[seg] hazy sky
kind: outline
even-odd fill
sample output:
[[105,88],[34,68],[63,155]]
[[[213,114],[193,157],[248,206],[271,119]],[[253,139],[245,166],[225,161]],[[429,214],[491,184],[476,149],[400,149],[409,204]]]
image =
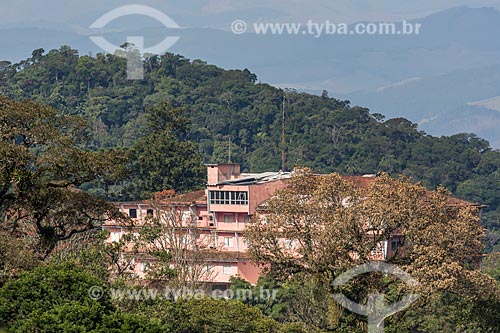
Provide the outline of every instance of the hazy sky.
[[85,26],[93,22],[93,20],[110,10],[123,5],[136,3],[148,5],[163,11],[182,26],[209,26],[222,28],[234,19],[253,19],[285,21],[299,21],[325,19],[348,23],[365,20],[397,20],[420,17],[444,9],[464,5],[472,7],[489,6],[500,8],[500,0],[343,0],[251,0],[134,0],[130,1],[118,0],[0,0],[0,25],[57,25],[63,23],[71,25]]

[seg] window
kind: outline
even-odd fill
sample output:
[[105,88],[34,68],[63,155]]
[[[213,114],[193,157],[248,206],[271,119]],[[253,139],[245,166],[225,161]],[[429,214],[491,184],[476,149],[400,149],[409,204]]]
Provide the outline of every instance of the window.
[[210,204],[218,204],[239,205],[248,205],[248,192],[242,191],[210,191]]
[[250,215],[244,215],[244,218],[243,222],[245,223],[249,223],[250,221]]
[[226,275],[231,275],[232,273],[232,266],[230,265],[224,265],[223,268],[223,274]]
[[119,232],[111,232],[111,242],[119,242],[120,240],[121,233]]
[[152,209],[147,209],[147,216],[149,217],[153,217],[154,215],[154,210]]
[[222,292],[227,290],[228,288],[229,287],[225,284],[213,284],[211,288],[212,291],[216,291],[215,290]]
[[233,237],[224,237],[224,246],[227,247],[232,247],[233,245]]
[[224,214],[224,219],[223,217],[224,223],[232,223],[233,221],[233,214]]
[[137,218],[137,209],[135,209],[131,208],[130,210],[129,208],[129,216],[132,218]]
[[396,251],[398,247],[398,242],[396,241],[392,241],[391,244],[391,251]]

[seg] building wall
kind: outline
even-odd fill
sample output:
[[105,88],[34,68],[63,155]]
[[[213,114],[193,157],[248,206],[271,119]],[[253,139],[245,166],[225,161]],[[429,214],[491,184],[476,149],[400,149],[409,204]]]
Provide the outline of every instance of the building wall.
[[[208,206],[209,212],[226,212],[231,213],[229,212],[237,213],[235,212],[249,214],[249,205],[242,205],[220,204],[216,204],[210,203],[210,198],[206,198],[209,200]],[[210,184],[207,188],[209,192],[212,191],[228,191],[249,192],[250,186],[221,185],[210,186]],[[250,197],[249,200],[250,203]]]
[[210,185],[216,184],[223,181],[227,180],[234,179],[240,176],[240,164],[220,164],[216,165],[212,164],[213,165],[207,165],[207,184]]
[[[252,283],[256,283],[262,271],[249,261],[246,254],[248,248],[245,238],[245,228],[255,213],[257,208],[260,204],[274,195],[276,191],[287,186],[287,179],[279,179],[248,185],[226,184],[217,184],[221,181],[238,178],[240,174],[239,165],[231,164],[207,166],[207,197],[210,191],[237,191],[248,192],[248,204],[212,204],[208,201],[199,200],[194,202],[176,203],[177,214],[181,217],[184,226],[190,226],[195,225],[198,229],[199,239],[201,243],[221,253],[220,258],[213,258],[207,261],[207,266],[210,266],[214,273],[213,283],[228,284],[231,276],[238,276]],[[384,260],[393,256],[402,249],[402,236],[398,234],[386,241],[380,243],[378,248],[372,252],[372,260]],[[153,208],[145,202],[125,202],[116,204],[126,215],[135,212],[136,217],[132,218],[137,228],[141,226]],[[110,221],[103,227],[111,232],[106,242],[118,242],[124,234],[128,231]],[[137,259],[133,271],[138,276],[144,276],[144,268],[147,263],[144,259]],[[283,239],[284,245],[292,251],[296,245]],[[139,232],[136,229],[129,232]],[[154,216],[157,211],[153,211]]]
[[252,284],[256,284],[260,275],[262,274],[262,272],[260,268],[254,264],[248,261],[243,261],[238,263],[238,267],[239,277],[251,283]]
[[287,183],[285,180],[275,180],[277,181],[268,182],[261,184],[257,184],[250,187],[249,192],[250,190],[249,197],[249,214],[251,215],[255,214],[257,207],[263,202],[268,199],[272,197],[276,191],[285,187],[286,187]]
[[[176,215],[182,218],[182,225],[186,225],[194,221],[199,229],[199,243],[203,244],[228,254],[235,258],[233,261],[218,262],[213,260],[207,261],[207,265],[213,270],[213,278],[208,282],[226,284],[230,282],[231,276],[239,276],[247,280],[252,283],[256,282],[260,271],[258,268],[246,262],[248,260],[242,257],[247,250],[247,246],[244,240],[245,215],[248,220],[248,214],[235,212],[219,212],[215,213],[216,219],[210,219],[210,216],[215,214],[208,212],[206,205],[201,204],[189,207],[188,205],[178,205]],[[109,243],[121,241],[122,236],[129,232],[138,232],[153,207],[145,203],[128,202],[116,204],[121,212],[128,215],[134,210],[137,217],[132,219],[136,228],[132,229],[116,225],[112,221],[108,221],[104,226],[105,230],[109,231],[109,235],[106,241]],[[146,276],[146,272],[149,262],[143,258],[134,258],[132,267],[130,271],[134,276],[142,278]],[[231,214],[233,222],[224,223],[226,222],[211,223],[217,219],[220,221],[224,221],[224,214]],[[132,253],[133,244],[130,244],[124,248]],[[123,261],[132,259],[125,253],[123,253]],[[157,212],[155,209],[152,215],[156,216]]]

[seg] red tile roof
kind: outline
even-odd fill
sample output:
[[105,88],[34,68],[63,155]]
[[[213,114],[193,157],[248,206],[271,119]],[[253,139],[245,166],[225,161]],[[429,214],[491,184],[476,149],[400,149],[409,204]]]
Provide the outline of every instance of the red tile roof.
[[[348,175],[350,176],[341,176],[345,180],[353,183],[357,186],[364,189],[368,189],[369,185],[377,178],[375,177],[359,176],[354,176]],[[471,202],[451,196],[448,197],[448,202],[450,206],[476,206],[482,208],[487,206],[480,204]],[[426,190],[429,196],[434,192],[430,190]]]
[[199,191],[190,192],[174,196],[170,198],[165,199],[165,201],[174,204],[181,204],[202,203],[206,203],[207,199],[205,190],[197,190]]

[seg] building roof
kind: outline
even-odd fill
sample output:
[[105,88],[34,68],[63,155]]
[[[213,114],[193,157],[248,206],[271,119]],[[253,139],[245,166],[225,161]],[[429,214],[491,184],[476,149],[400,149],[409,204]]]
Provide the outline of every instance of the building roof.
[[290,172],[284,172],[280,171],[278,172],[251,173],[244,173],[240,174],[240,177],[220,182],[216,185],[251,185],[264,183],[277,180],[288,179],[291,177],[292,173]]
[[[377,175],[373,175],[368,175],[357,176],[353,175],[342,175],[342,178],[347,181],[352,183],[356,186],[363,189],[368,189],[371,183],[375,181]],[[448,202],[449,206],[454,207],[462,207],[471,206],[479,208],[484,208],[488,206],[479,203],[475,203],[471,202],[451,196],[448,196]],[[266,210],[267,201],[270,199],[267,199],[260,203],[257,209],[260,210]],[[434,192],[430,190],[426,190],[428,197]],[[321,174],[315,174],[315,176],[321,176]]]
[[[354,176],[348,175],[350,176],[341,176],[345,180],[353,183],[360,188],[367,189],[372,182],[376,179],[375,175]],[[468,201],[451,196],[448,196],[448,204],[451,206],[475,206],[481,208],[487,207],[487,206],[477,203],[470,202]],[[432,195],[433,191],[427,189],[427,195]]]
[[376,179],[376,175],[357,176],[349,175],[344,176],[343,174],[342,178],[347,181],[352,183],[358,187],[365,189],[367,189],[372,182]]
[[[292,172],[280,172],[248,173],[242,173],[239,178],[222,181],[216,185],[225,185],[244,186],[260,184],[273,181],[290,179],[292,175]],[[161,203],[179,205],[185,205],[196,204],[207,205],[207,196],[205,190],[199,190],[160,199]],[[376,180],[376,175],[365,175],[361,176],[347,175],[342,175],[343,179],[352,183],[356,186],[364,189],[368,189],[371,183]],[[480,208],[488,207],[478,203],[471,202],[450,196],[449,201],[450,206],[474,206]],[[146,205],[151,204],[151,200],[141,200],[143,201],[129,202],[123,202],[115,203],[124,205],[131,204],[141,204]],[[265,207],[267,200],[260,203],[258,208],[262,209]],[[428,190],[428,194],[431,195],[432,191]]]
[[197,190],[199,191],[190,192],[174,196],[170,198],[165,199],[166,202],[173,204],[185,204],[200,203],[204,203],[206,204],[207,199],[205,190]]
[[144,205],[146,206],[154,204],[152,203],[165,204],[190,204],[197,203],[206,204],[207,199],[206,195],[205,190],[197,190],[199,191],[187,192],[189,193],[180,194],[169,197],[159,197],[154,200],[141,200],[137,201],[117,202],[113,202],[113,204],[118,205]]

